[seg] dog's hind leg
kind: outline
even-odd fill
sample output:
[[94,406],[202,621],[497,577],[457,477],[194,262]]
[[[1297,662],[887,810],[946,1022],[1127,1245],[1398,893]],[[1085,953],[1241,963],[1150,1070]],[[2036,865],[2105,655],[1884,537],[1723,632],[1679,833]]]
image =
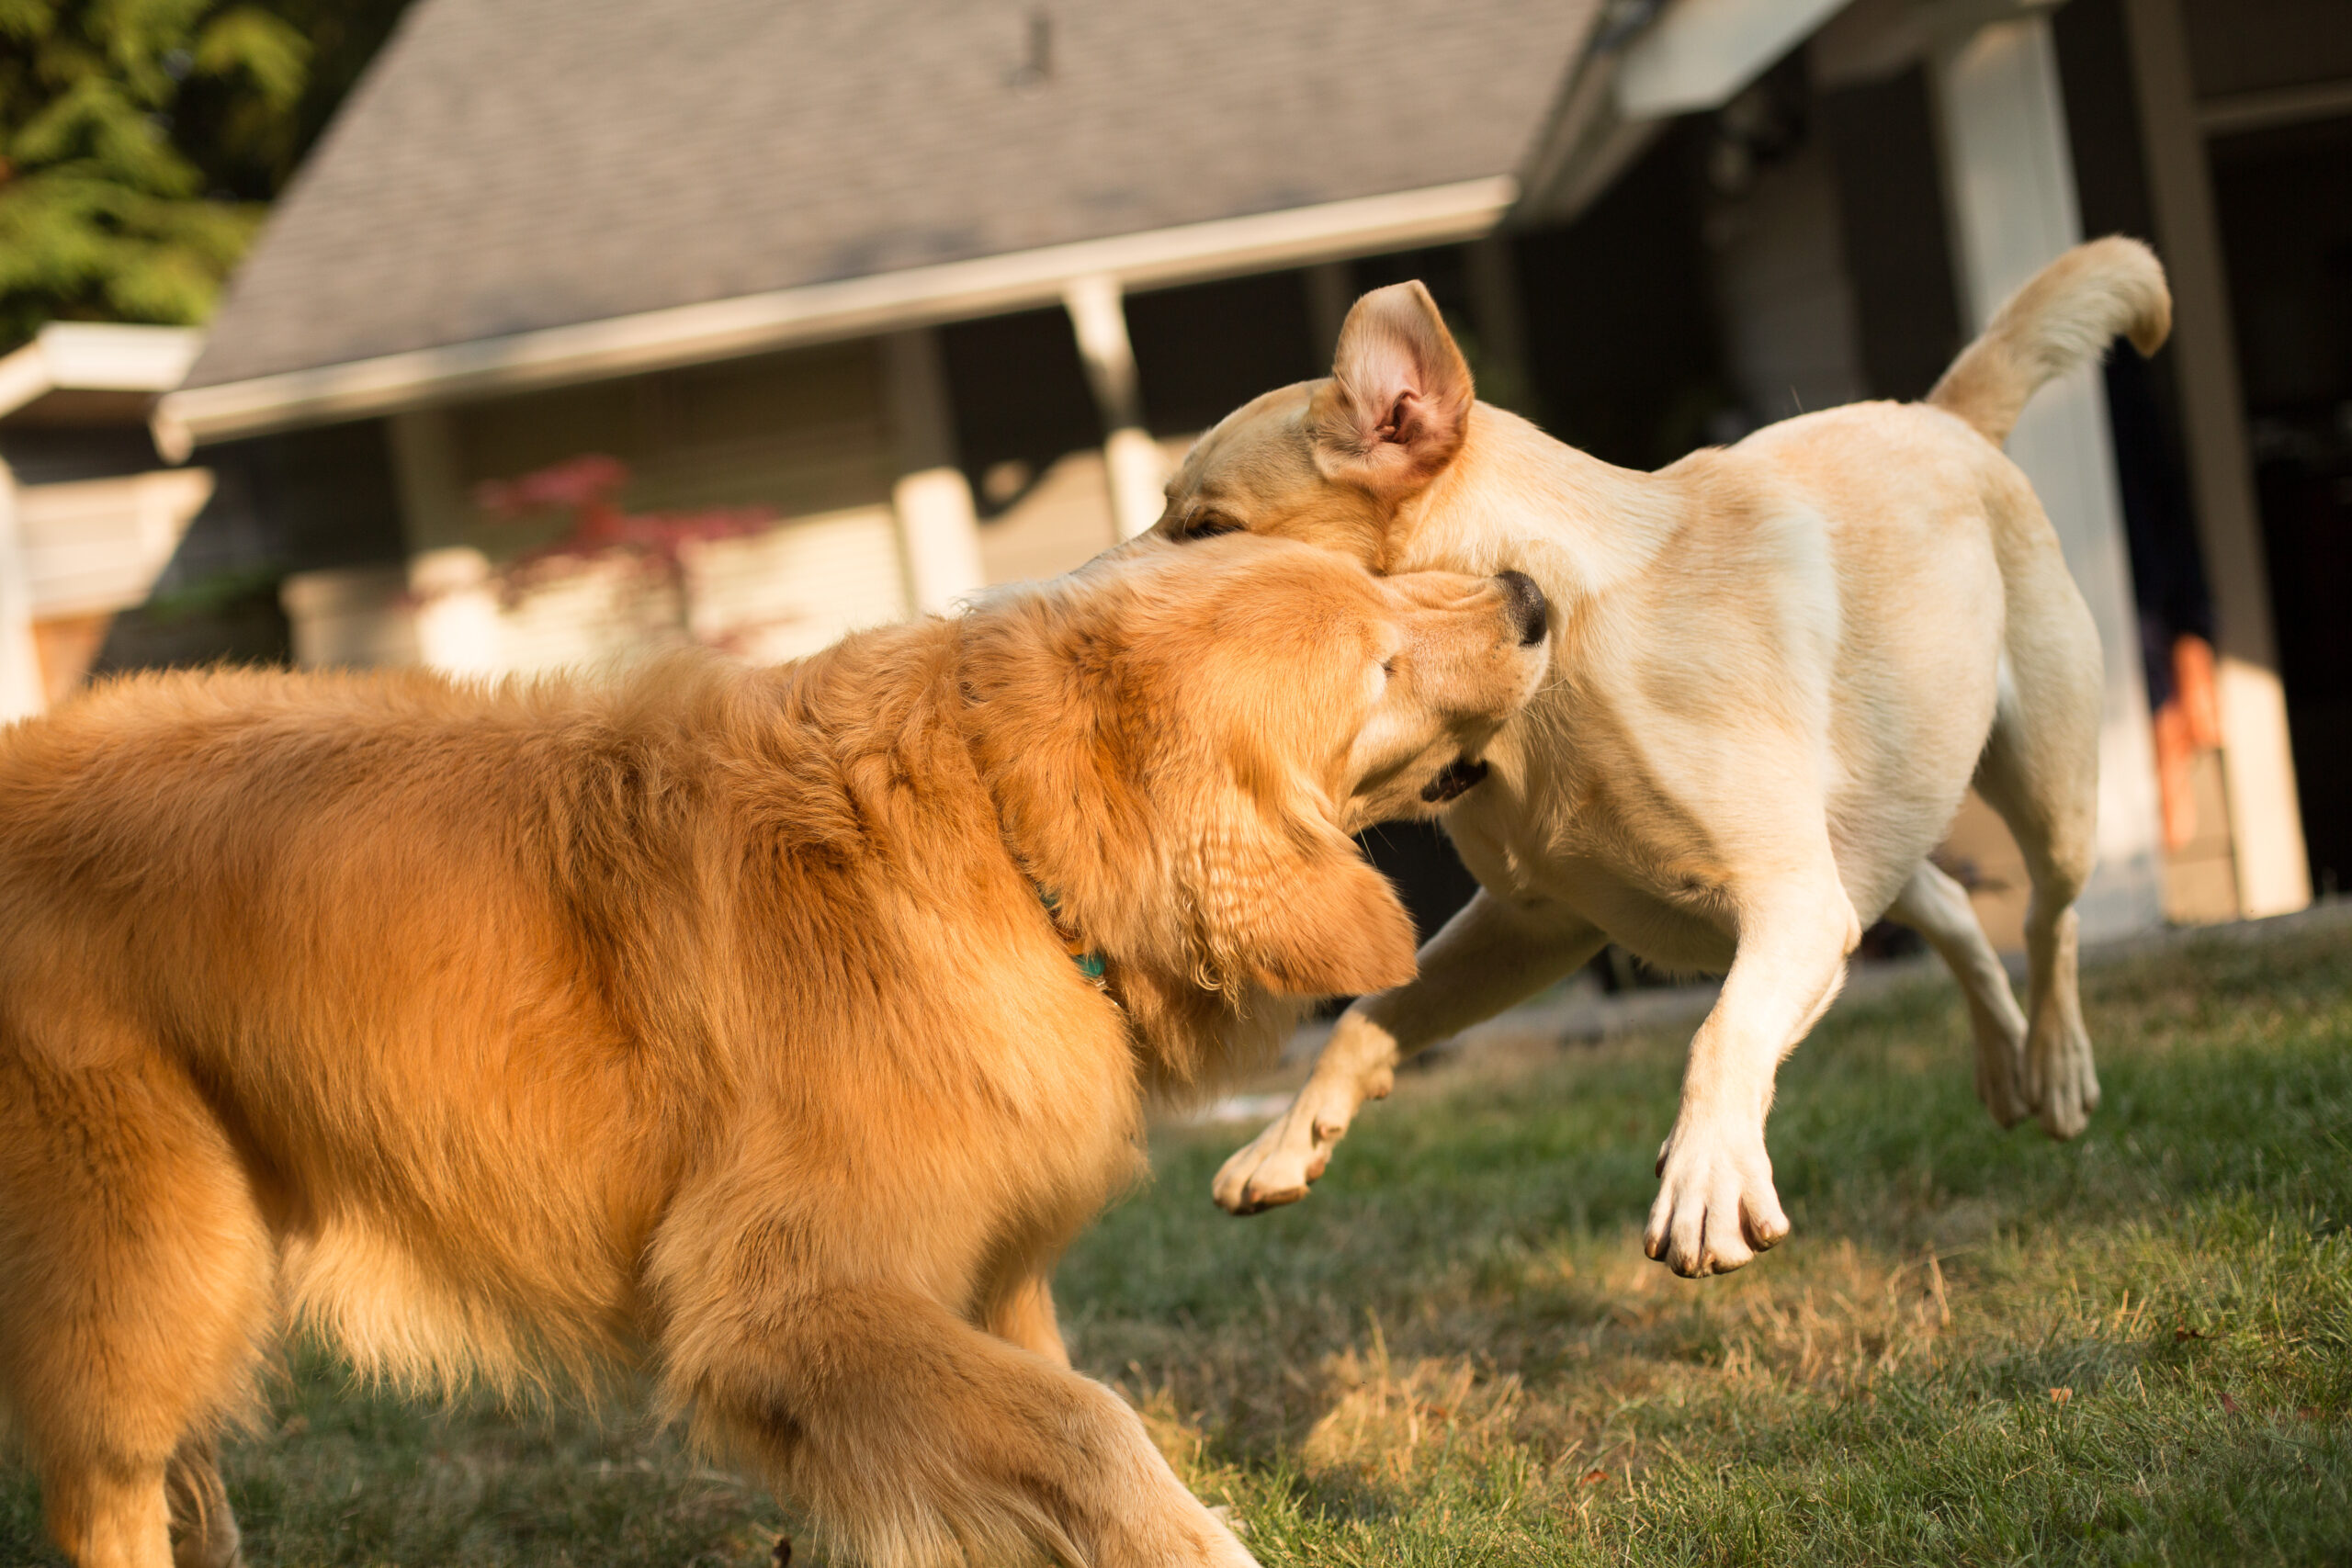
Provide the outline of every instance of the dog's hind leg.
[[1499,1012],[1578,969],[1607,940],[1599,928],[1564,909],[1533,914],[1482,889],[1420,950],[1418,977],[1398,988],[1358,999],[1338,1021],[1304,1088],[1280,1118],[1224,1164],[1212,1184],[1216,1202],[1242,1215],[1298,1201],[1322,1171],[1364,1100],[1387,1097],[1399,1064],[1457,1032]]
[[97,1445],[97,1453],[60,1454],[52,1443],[40,1459],[45,1510],[52,1534],[77,1568],[241,1568],[240,1533],[217,1467],[214,1438],[208,1431],[185,1438],[160,1468],[145,1454],[120,1451],[121,1445]]
[[21,1010],[0,1020],[0,1371],[41,1481],[48,1528],[76,1568],[223,1568],[237,1562],[236,1530],[211,1462],[210,1438],[248,1389],[258,1339],[269,1315],[272,1255],[267,1231],[231,1145],[182,1074],[127,1032],[75,1027],[61,1050],[41,1051]]
[[1977,1096],[2002,1127],[2011,1127],[2033,1112],[2025,1089],[2026,1023],[2003,965],[1984,934],[1964,888],[1930,863],[1921,862],[1887,911],[1888,917],[1917,931],[1943,958],[1960,983],[1968,1006],[1974,1040]]
[[238,1568],[242,1562],[240,1532],[219,1472],[216,1438],[209,1431],[185,1438],[172,1457],[166,1474],[166,1493],[175,1547],[175,1568]]
[[2102,657],[2094,624],[2051,538],[2043,550],[2005,549],[2003,564],[2007,612],[1999,698],[1994,724],[1975,776],[1978,791],[2007,822],[2022,852],[2032,888],[2026,929],[2030,971],[2025,1091],[2042,1128],[2053,1137],[2070,1138],[2083,1130],[2100,1093],[2079,998],[2077,917],[2074,906],[2095,863]]

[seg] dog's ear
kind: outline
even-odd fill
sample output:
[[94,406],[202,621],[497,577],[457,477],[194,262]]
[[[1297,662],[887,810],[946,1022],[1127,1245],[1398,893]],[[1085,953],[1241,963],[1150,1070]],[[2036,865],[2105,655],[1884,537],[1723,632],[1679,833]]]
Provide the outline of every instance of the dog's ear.
[[1340,335],[1331,380],[1318,396],[1316,410],[1317,465],[1329,478],[1356,483],[1385,500],[1398,500],[1424,487],[1453,458],[1464,437],[1475,392],[1469,368],[1425,286],[1416,280],[1368,292],[1351,308]]
[[1235,979],[1246,976],[1272,992],[1303,996],[1360,995],[1402,984],[1416,975],[1414,927],[1394,888],[1343,836],[1317,833],[1305,845],[1276,829],[1254,846],[1248,833],[1220,835],[1216,843],[1204,845],[1191,896],[1205,920],[1218,966]]

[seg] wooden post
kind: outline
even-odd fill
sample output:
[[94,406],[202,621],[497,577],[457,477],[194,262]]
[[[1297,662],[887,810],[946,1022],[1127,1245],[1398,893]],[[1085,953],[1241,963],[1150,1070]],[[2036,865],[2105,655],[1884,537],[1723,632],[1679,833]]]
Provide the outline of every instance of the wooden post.
[[1106,432],[1104,451],[1114,519],[1118,539],[1131,538],[1151,527],[1163,508],[1162,487],[1165,479],[1159,448],[1144,427],[1138,373],[1125,323],[1120,285],[1111,276],[1096,275],[1071,280],[1064,288],[1064,299]]
[[448,409],[434,407],[394,413],[389,421],[389,436],[408,552],[408,584],[413,605],[414,644],[420,663],[447,673],[488,679],[505,670],[503,626],[488,558],[466,540],[467,498]]
[[917,615],[952,613],[965,598],[985,586],[976,508],[968,481],[958,463],[953,407],[936,329],[922,328],[889,334],[881,344],[898,475],[891,489],[910,605]]
[[1308,314],[1317,372],[1327,374],[1335,358],[1337,344],[1346,316],[1353,302],[1351,269],[1347,262],[1336,261],[1313,265],[1303,271]]

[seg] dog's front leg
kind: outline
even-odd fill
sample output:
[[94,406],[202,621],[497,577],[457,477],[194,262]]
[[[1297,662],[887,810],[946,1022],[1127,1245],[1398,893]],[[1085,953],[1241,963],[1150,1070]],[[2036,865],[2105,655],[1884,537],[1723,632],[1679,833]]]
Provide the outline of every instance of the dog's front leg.
[[1388,1096],[1398,1064],[1467,1026],[1490,1017],[1583,965],[1606,940],[1596,926],[1555,906],[1519,907],[1483,889],[1420,950],[1418,978],[1403,987],[1358,1000],[1339,1020],[1306,1085],[1280,1118],[1224,1165],[1212,1184],[1215,1200],[1232,1213],[1248,1214],[1300,1200],[1327,1167],[1332,1151],[1364,1101]]
[[991,1292],[983,1324],[989,1334],[1029,1350],[1067,1370],[1071,1363],[1058,1324],[1051,1290],[1050,1268],[1042,1265],[1020,1264],[1010,1269]]
[[1860,922],[1833,872],[1782,885],[1742,913],[1738,948],[1717,1002],[1692,1041],[1679,1113],[1657,1159],[1661,1185],[1644,1235],[1646,1253],[1687,1278],[1730,1271],[1785,1237],[1790,1228],[1773,1184],[1763,1134],[1778,1066],[1827,1008],[1843,981],[1847,958],[1860,941]]
[[1131,1408],[1109,1389],[976,1328],[917,1290],[871,1280],[787,1291],[755,1301],[714,1301],[681,1315],[665,1337],[673,1398],[695,1408],[702,1424],[814,1514],[826,1538],[854,1560],[885,1568],[961,1568],[966,1562],[1048,1558],[1069,1568],[1256,1568],[1227,1526],[1184,1489]]

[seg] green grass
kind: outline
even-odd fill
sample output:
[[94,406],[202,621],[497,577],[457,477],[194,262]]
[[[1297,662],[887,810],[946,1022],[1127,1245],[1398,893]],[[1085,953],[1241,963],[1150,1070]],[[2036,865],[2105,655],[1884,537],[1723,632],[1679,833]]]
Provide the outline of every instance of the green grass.
[[[2075,1145],[1996,1130],[1973,1101],[1962,1010],[1946,980],[1835,1014],[1784,1070],[1770,1142],[1794,1238],[1737,1276],[1681,1282],[1639,1256],[1653,1156],[1675,1106],[1679,1036],[1566,1049],[1531,1040],[1407,1078],[1393,1101],[1366,1113],[1310,1201],[1243,1222],[1208,1204],[1208,1176],[1247,1129],[1162,1128],[1153,1185],[1107,1216],[1064,1265],[1058,1294],[1080,1364],[1124,1386],[1195,1487],[1230,1507],[1268,1564],[2089,1562],[2352,1562],[2352,939],[2315,932],[2254,946],[2210,945],[2094,972],[2087,992],[2107,1102]],[[510,1419],[477,1403],[435,1411],[348,1390],[332,1367],[304,1364],[279,1400],[277,1431],[234,1450],[230,1479],[255,1564],[756,1564],[786,1520],[770,1503],[630,1420]],[[0,1481],[0,1562],[43,1562],[33,1486],[18,1471]]]

